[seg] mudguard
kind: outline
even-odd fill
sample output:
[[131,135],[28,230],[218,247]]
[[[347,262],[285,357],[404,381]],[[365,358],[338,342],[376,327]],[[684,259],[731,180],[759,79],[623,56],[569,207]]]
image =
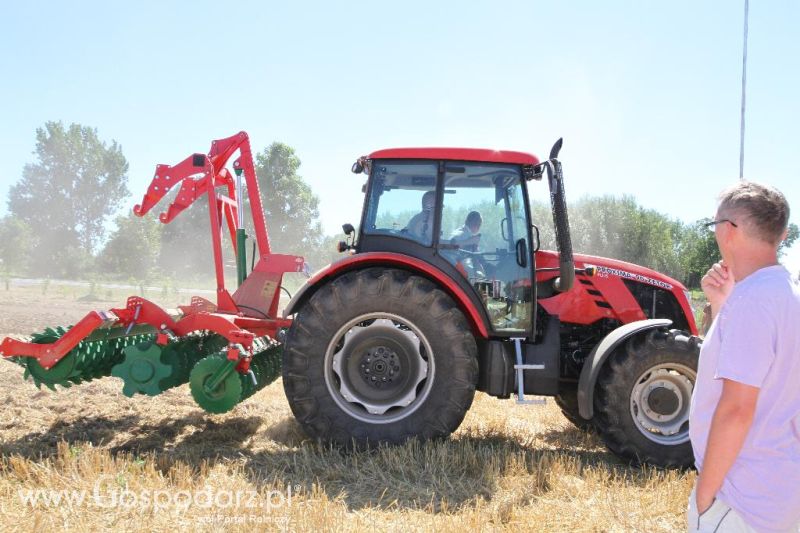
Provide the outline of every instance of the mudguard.
[[489,335],[488,328],[481,311],[474,306],[469,298],[453,279],[431,264],[416,258],[397,253],[387,252],[367,252],[353,255],[342,259],[323,268],[312,276],[293,296],[283,312],[283,316],[287,318],[296,312],[302,302],[309,298],[323,282],[351,270],[374,266],[393,267],[412,271],[422,275],[435,282],[452,297],[463,312],[474,333],[481,338],[487,339]]
[[629,338],[643,331],[670,326],[673,322],[668,319],[650,319],[628,323],[616,329],[610,333],[599,343],[595,347],[587,358],[583,365],[578,386],[577,397],[580,416],[587,420],[593,418],[593,402],[594,388],[601,370],[606,360],[615,349]]

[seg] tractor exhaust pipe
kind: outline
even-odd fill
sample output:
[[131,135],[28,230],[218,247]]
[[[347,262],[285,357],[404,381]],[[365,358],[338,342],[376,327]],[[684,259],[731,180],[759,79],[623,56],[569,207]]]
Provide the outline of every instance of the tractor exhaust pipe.
[[547,173],[550,192],[554,226],[560,259],[559,269],[560,275],[553,282],[554,291],[565,292],[573,287],[575,276],[574,262],[570,234],[561,163],[557,158],[563,143],[563,139],[559,138],[550,151],[549,160],[544,163]]

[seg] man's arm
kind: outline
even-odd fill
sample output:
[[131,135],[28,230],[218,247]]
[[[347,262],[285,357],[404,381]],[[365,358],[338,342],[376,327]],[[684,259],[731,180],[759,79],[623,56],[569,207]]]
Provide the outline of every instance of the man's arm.
[[740,451],[752,424],[760,389],[728,379],[723,379],[723,390],[712,419],[702,470],[698,476],[696,495],[698,512],[702,513],[710,507],[722,485],[724,479]]

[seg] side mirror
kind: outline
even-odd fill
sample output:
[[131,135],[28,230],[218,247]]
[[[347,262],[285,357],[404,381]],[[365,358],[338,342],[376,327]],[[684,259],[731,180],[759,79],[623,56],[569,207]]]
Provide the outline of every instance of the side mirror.
[[362,156],[352,165],[351,170],[354,174],[359,174],[368,170],[369,163],[366,157]]
[[339,241],[337,244],[337,251],[340,253],[350,250],[354,249],[355,229],[353,225],[349,223],[342,224],[342,229],[346,237],[346,241]]

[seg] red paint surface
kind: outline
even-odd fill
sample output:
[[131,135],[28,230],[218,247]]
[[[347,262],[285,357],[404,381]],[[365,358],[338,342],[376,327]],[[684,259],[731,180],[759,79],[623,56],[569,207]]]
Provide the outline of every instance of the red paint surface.
[[431,148],[395,148],[378,150],[369,155],[368,159],[424,159],[470,161],[517,164],[534,165],[539,164],[539,159],[530,153],[502,150],[463,148],[429,147]]
[[[539,304],[549,313],[560,317],[561,321],[578,324],[590,324],[601,318],[609,318],[625,323],[646,319],[644,312],[625,286],[621,278],[613,274],[604,275],[600,273],[592,277],[578,275],[571,290],[549,298],[539,300]],[[574,254],[575,269],[580,269],[588,265],[592,265],[625,271],[672,285],[671,291],[677,299],[688,321],[691,333],[697,335],[697,330],[692,309],[683,292],[685,288],[680,282],[658,272],[642,266],[607,258],[580,254]],[[536,254],[537,268],[558,268],[559,253],[551,251],[541,251]],[[557,277],[559,272],[546,272],[537,274],[537,281],[543,281]],[[610,309],[595,305],[598,300],[612,305]],[[587,291],[593,288],[600,292],[601,296],[592,295]],[[591,286],[580,283],[580,278],[591,280]]]
[[311,286],[315,285],[322,280],[333,276],[339,273],[359,267],[367,267],[373,265],[406,267],[423,273],[436,281],[455,299],[458,306],[465,314],[474,332],[484,338],[488,338],[488,332],[481,314],[473,305],[465,293],[452,279],[437,268],[426,262],[403,254],[378,252],[368,252],[347,257],[328,266],[315,274],[307,283]]

